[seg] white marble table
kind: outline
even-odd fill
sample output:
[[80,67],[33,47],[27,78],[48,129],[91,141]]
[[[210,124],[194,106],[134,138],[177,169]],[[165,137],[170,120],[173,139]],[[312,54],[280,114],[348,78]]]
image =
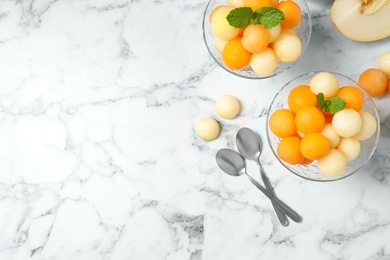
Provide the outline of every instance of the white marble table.
[[[329,18],[330,0],[308,0],[313,17],[313,33],[309,47],[297,66],[280,76],[260,81],[243,79],[229,74],[215,64],[208,54],[202,39],[201,22],[206,0],[168,1],[90,0],[78,1],[56,0],[1,0],[0,5],[0,260],[49,259],[97,260],[102,259],[230,260],[279,259],[390,259],[390,140],[389,97],[375,99],[382,120],[380,143],[370,162],[354,175],[338,182],[326,183],[310,182],[288,173],[265,145],[262,161],[278,195],[303,216],[303,222],[284,227],[279,224],[269,201],[244,178],[235,178],[225,175],[218,169],[214,158],[218,149],[225,147],[234,148],[235,132],[246,125],[261,135],[265,144],[265,120],[270,100],[284,83],[297,75],[314,70],[336,71],[354,78],[365,69],[375,66],[376,59],[382,52],[390,50],[390,38],[372,43],[359,43],[348,40],[335,30]],[[214,101],[222,94],[232,94],[242,102],[242,111],[237,119],[229,121],[220,120],[222,131],[218,140],[205,142],[194,136],[193,125],[202,116],[216,116],[213,109]]]

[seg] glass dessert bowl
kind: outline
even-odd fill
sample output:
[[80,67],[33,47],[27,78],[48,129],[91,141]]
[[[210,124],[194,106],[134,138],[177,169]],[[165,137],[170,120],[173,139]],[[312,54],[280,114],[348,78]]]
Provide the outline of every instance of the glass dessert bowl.
[[[305,179],[322,182],[339,180],[350,176],[367,163],[376,149],[380,133],[380,121],[375,104],[367,93],[353,80],[341,74],[332,72],[312,72],[297,77],[283,86],[273,99],[268,110],[267,121],[267,138],[272,151],[282,165],[294,174]],[[335,113],[324,112],[325,108],[319,106],[326,104],[319,101],[318,85],[329,86],[329,82],[323,76],[337,80],[337,85],[336,99],[346,99],[345,106]],[[303,102],[316,102],[304,108],[300,107],[296,108],[296,102],[301,102],[302,93],[294,102],[294,94],[299,87],[301,94],[306,87],[306,91],[314,91],[311,101]],[[295,143],[295,150],[299,149],[300,154],[305,158],[301,161],[300,157],[291,159],[286,157],[284,148],[288,142]],[[344,88],[352,89],[360,95],[361,107],[353,109],[351,103],[359,99],[351,96],[352,101],[348,101],[349,96],[341,93],[348,93]],[[281,126],[277,126],[275,119],[277,115],[276,111],[284,111],[286,116]],[[284,125],[289,125],[289,120],[295,124],[294,133],[286,134],[282,132]],[[314,113],[313,126],[302,121],[302,118],[310,118],[311,109]],[[335,99],[324,97],[323,101],[336,104]],[[318,128],[312,131],[308,128]],[[315,82],[314,78],[321,80]],[[283,137],[288,135],[289,138]]]
[[[228,61],[229,51],[226,50],[224,54],[225,47],[232,41],[236,40],[239,42],[245,41],[244,38],[250,38],[250,34],[258,31],[257,28],[248,31],[246,27],[255,27],[264,26],[258,24],[255,26],[251,23],[244,28],[239,29],[235,28],[230,28],[226,29],[228,24],[226,17],[230,11],[236,7],[228,5],[232,2],[241,2],[239,1],[217,0],[210,0],[206,7],[203,18],[203,38],[208,51],[216,63],[228,72],[241,77],[251,79],[261,79],[275,76],[292,67],[299,59],[305,51],[309,43],[312,29],[312,23],[309,9],[305,0],[286,1],[291,2],[299,8],[295,12],[299,17],[299,23],[295,25],[282,25],[288,18],[272,28],[267,29],[270,37],[267,41],[266,49],[260,46],[261,51],[259,51],[257,43],[255,49],[249,48],[249,54],[244,50],[238,56],[245,60],[238,65],[233,60],[233,65]],[[237,44],[230,43],[231,49]],[[275,4],[272,8],[282,8]],[[248,46],[248,44],[243,43],[244,49]],[[238,52],[234,50],[230,52]],[[235,29],[236,31],[231,34]],[[226,33],[230,29],[232,30]]]

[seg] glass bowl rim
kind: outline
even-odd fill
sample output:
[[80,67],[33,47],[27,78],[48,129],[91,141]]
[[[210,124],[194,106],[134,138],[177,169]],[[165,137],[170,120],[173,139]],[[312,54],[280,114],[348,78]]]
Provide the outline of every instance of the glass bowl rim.
[[206,39],[208,36],[207,37],[205,28],[207,17],[206,19],[206,14],[208,9],[210,5],[214,0],[208,0],[208,1],[203,13],[202,24],[202,30],[203,40],[209,54],[218,66],[222,68],[226,71],[234,75],[238,76],[242,78],[254,80],[258,80],[271,78],[277,76],[283,72],[288,70],[292,68],[296,62],[298,62],[302,56],[306,51],[309,45],[311,39],[312,31],[312,19],[310,10],[306,0],[301,0],[304,4],[307,11],[308,17],[307,21],[308,23],[309,32],[308,34],[307,41],[303,44],[303,48],[301,53],[299,57],[294,61],[284,70],[279,72],[279,73],[267,75],[268,76],[260,76],[262,75],[254,76],[244,75],[238,72],[240,70],[235,70],[229,69],[217,59],[210,48],[210,47]]
[[[272,152],[281,165],[285,168],[290,172],[299,177],[308,180],[318,182],[332,182],[344,179],[354,174],[364,166],[370,160],[376,149],[379,141],[380,135],[380,119],[377,108],[375,103],[372,99],[370,95],[361,87],[359,83],[346,75],[328,70],[323,70],[321,71],[313,71],[302,74],[294,78],[283,85],[278,91],[273,98],[268,108],[266,122],[266,130],[267,140]],[[347,175],[346,175],[331,179],[315,179],[299,174],[288,167],[278,156],[275,150],[271,144],[270,135],[271,135],[268,124],[270,115],[270,110],[275,101],[279,95],[285,88],[289,86],[295,81],[298,81],[295,83],[300,84],[298,80],[306,77],[320,73],[321,72],[327,72],[345,79],[355,84],[354,86],[361,90],[367,98],[375,113],[373,116],[375,117],[377,125],[377,129],[375,135],[374,147],[370,153],[365,159],[362,164]]]

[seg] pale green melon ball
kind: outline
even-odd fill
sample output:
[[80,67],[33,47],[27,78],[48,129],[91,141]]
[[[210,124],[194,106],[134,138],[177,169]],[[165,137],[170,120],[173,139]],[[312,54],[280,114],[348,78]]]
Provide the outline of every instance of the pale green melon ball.
[[331,124],[330,123],[326,123],[322,131],[321,130],[321,134],[327,138],[328,139],[330,143],[330,147],[333,148],[337,147],[340,141],[340,137],[333,128]]
[[355,159],[359,156],[361,149],[360,143],[358,140],[351,138],[341,138],[338,148],[345,156],[347,160],[347,161],[351,161]]
[[390,51],[388,52],[386,52],[379,56],[377,60],[377,65],[378,69],[382,70],[387,76],[390,76]]
[[267,48],[262,51],[261,52],[252,54],[250,62],[250,65],[252,69],[255,73],[260,75],[263,76],[267,76],[273,73],[276,68],[277,68],[278,64],[278,59],[272,49],[267,47]]
[[339,89],[339,85],[338,81],[335,76],[328,72],[320,72],[313,77],[310,82],[310,88],[312,92],[316,94],[323,93],[325,97],[332,97],[336,95]]
[[281,27],[280,22],[278,25],[273,27],[269,29],[268,30],[270,38],[269,42],[271,43],[275,41],[279,36],[281,33]]
[[209,118],[205,117],[207,118],[202,118],[196,123],[195,127],[195,131],[198,136],[203,139],[207,141],[210,141],[215,139],[219,136],[220,132],[220,126],[216,120],[212,118]]
[[360,117],[361,115],[362,125],[360,131],[355,135],[352,137],[358,140],[366,140],[373,136],[376,131],[377,127],[377,124],[376,120],[372,114],[366,111],[362,110],[360,112],[359,110]]
[[325,156],[318,160],[318,166],[321,173],[327,176],[334,177],[341,175],[343,173],[346,166],[346,162],[347,162],[346,158],[341,151],[338,150],[333,148],[328,152]]
[[273,43],[273,49],[278,59],[285,62],[290,62],[294,61],[300,57],[302,50],[302,43],[299,37],[298,36],[287,31],[282,31],[280,35],[276,39]]
[[215,110],[218,115],[222,118],[227,119],[231,119],[235,118],[238,114],[240,110],[240,104],[238,100],[234,96],[228,95],[223,95],[218,98],[215,104]]
[[361,117],[359,113],[353,109],[350,109],[346,108],[341,111],[337,112],[333,117],[332,122],[332,126],[333,128],[339,136],[344,137],[351,137],[355,135],[360,131],[362,123],[362,121]]
[[241,30],[230,25],[226,18],[229,13],[234,9],[234,7],[228,6],[219,6],[221,7],[217,7],[212,15],[210,23],[212,32],[213,32],[214,36],[220,39],[228,41],[234,38],[236,38],[240,31]]

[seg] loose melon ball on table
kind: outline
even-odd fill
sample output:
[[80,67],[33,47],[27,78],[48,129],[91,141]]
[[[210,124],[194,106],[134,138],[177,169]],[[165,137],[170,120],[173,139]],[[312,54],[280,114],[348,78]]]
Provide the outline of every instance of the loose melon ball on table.
[[253,71],[258,74],[262,76],[267,76],[273,73],[276,68],[277,68],[278,64],[278,60],[274,52],[271,48],[267,48],[262,51],[261,52],[252,54],[251,60],[250,61],[250,65]]
[[331,97],[336,95],[339,90],[339,85],[338,81],[335,76],[328,72],[321,72],[317,74],[311,79],[310,84],[311,91],[315,94],[323,93],[325,97]]
[[240,104],[238,100],[234,96],[228,95],[224,95],[220,97],[216,100],[215,106],[215,110],[217,114],[221,117],[225,119],[231,119],[235,118],[238,114],[240,110]]
[[290,110],[286,109],[278,109],[271,114],[269,121],[269,126],[271,131],[277,136],[281,138],[283,138],[295,135],[296,131],[294,116]]
[[277,153],[280,158],[284,161],[290,164],[297,164],[301,163],[305,159],[302,154],[300,150],[300,140],[298,137],[292,136],[291,137],[287,137],[282,139],[279,143],[277,147]]
[[290,62],[294,61],[299,58],[302,52],[302,43],[298,36],[294,33],[292,33],[288,31],[282,30],[281,34],[279,36],[273,43],[273,48],[277,57],[282,61],[286,62]]
[[388,52],[384,52],[386,53],[381,54],[377,60],[377,65],[378,69],[382,70],[387,76],[390,76],[390,51]]
[[323,114],[317,107],[313,106],[309,106],[299,109],[295,116],[295,124],[297,129],[304,134],[305,134],[323,131],[322,130],[325,124],[325,117]]
[[234,27],[230,25],[226,18],[229,13],[234,9],[234,7],[226,6],[218,6],[220,7],[216,7],[211,15],[211,19],[210,23],[212,32],[213,32],[214,36],[220,39],[228,41],[238,36],[240,29]]
[[333,128],[331,124],[330,123],[326,123],[324,127],[320,133],[328,139],[330,143],[330,147],[333,148],[337,147],[338,146],[340,141],[340,137]]
[[210,141],[215,139],[219,136],[220,132],[220,127],[218,123],[215,119],[206,117],[207,118],[202,118],[196,123],[195,127],[195,131],[198,136],[203,139],[207,141]]
[[383,95],[385,93],[387,86],[388,81],[386,76],[384,72],[378,69],[374,68],[372,68],[365,70],[359,77],[358,82],[365,91],[371,96],[375,97],[379,97]]
[[351,138],[341,138],[338,148],[345,156],[347,160],[347,161],[351,161],[355,159],[359,156],[361,149],[360,143],[358,140]]
[[372,114],[366,111],[362,110],[359,112],[360,118],[361,116],[362,123],[361,127],[358,133],[353,136],[354,139],[361,140],[366,140],[373,136],[376,131],[377,127],[377,123],[376,120]]
[[361,117],[359,113],[353,109],[343,109],[343,110],[336,113],[333,117],[332,122],[332,126],[333,128],[339,136],[344,137],[351,137],[357,134],[360,130],[362,125],[362,121]]
[[342,174],[346,166],[347,161],[343,153],[340,151],[336,149],[330,149],[330,151],[324,156],[320,159],[318,161],[318,167],[321,173],[325,175],[330,177],[334,177],[338,176]]
[[321,158],[329,152],[330,146],[329,140],[326,137],[319,133],[310,133],[305,135],[302,139],[300,143],[300,150],[303,156],[311,160],[317,160]]

